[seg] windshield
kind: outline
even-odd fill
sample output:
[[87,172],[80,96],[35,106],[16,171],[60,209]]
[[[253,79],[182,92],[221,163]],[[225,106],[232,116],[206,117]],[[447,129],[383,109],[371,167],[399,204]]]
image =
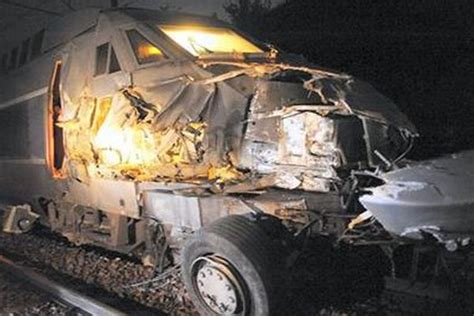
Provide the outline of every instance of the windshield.
[[159,25],[158,27],[175,42],[194,56],[198,56],[215,53],[263,53],[263,51],[255,45],[231,29],[215,27],[189,26],[173,25]]

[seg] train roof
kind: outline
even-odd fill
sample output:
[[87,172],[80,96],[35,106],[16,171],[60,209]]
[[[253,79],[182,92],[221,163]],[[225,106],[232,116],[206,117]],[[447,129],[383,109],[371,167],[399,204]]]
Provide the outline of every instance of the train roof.
[[[228,26],[228,24],[211,17],[187,13],[138,8],[115,8],[110,9],[90,8],[75,11],[56,19],[29,37],[19,39],[16,44],[4,48],[1,53],[1,71],[5,73],[23,65],[18,61],[23,51],[28,50],[29,61],[47,52],[64,44],[82,34],[95,29],[101,16],[104,15],[113,21],[136,21],[169,24],[181,24],[183,23],[195,25],[206,24],[204,25]],[[12,58],[12,54],[17,55]],[[13,63],[12,59],[16,59]]]
[[63,42],[69,40],[95,26],[98,22],[100,16],[104,15],[108,17],[112,20],[118,20],[125,15],[137,21],[146,22],[152,21],[157,23],[188,24],[200,24],[227,25],[227,24],[214,18],[200,15],[170,11],[163,11],[150,9],[136,8],[113,8],[111,9],[83,9],[64,16],[58,19],[46,27],[46,31],[49,35],[44,47],[46,51]]

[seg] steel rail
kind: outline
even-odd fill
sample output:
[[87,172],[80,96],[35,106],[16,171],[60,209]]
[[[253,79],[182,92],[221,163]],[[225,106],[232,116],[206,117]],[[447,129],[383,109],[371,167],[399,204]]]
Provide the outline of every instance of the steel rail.
[[71,305],[83,311],[92,315],[126,315],[126,314],[110,306],[104,304],[94,299],[84,295],[74,290],[65,287],[57,283],[34,271],[33,269],[19,265],[7,258],[0,255],[0,269],[4,270],[25,281],[53,296],[59,300]]

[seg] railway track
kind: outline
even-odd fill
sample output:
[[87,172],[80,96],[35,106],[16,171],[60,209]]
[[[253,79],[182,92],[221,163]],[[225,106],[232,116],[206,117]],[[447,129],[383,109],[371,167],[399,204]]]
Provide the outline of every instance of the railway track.
[[[74,267],[69,272],[81,280],[85,280],[90,276],[82,274],[93,265],[103,261],[104,265],[95,270],[100,274],[110,276],[103,282],[96,275],[90,283],[117,294],[117,300],[129,299],[151,307],[156,315],[159,309],[173,315],[196,315],[192,308],[180,306],[166,308],[166,304],[177,302],[169,299],[173,296],[177,297],[181,287],[172,283],[177,281],[171,276],[158,282],[149,282],[152,278],[142,277],[138,279],[128,278],[122,281],[118,279],[118,275],[112,275],[113,271],[122,271],[121,276],[128,271],[143,268],[139,265],[132,265],[126,261],[104,261],[103,257],[81,263],[83,255],[94,254],[93,249],[87,253],[79,248],[58,243],[54,239],[46,238],[35,235],[24,235],[11,236],[4,235],[0,240],[0,248],[14,257],[18,255],[22,261],[28,257],[39,263],[43,272],[43,265],[51,265],[55,267],[53,273],[67,273],[68,260],[73,260]],[[290,289],[286,307],[283,314],[304,315],[379,315],[383,313],[389,315],[423,315],[427,311],[436,311],[439,304],[444,305],[438,297],[429,299],[424,295],[413,284],[400,283],[387,278],[382,297],[370,299],[371,295],[355,298],[372,286],[371,282],[355,290],[353,285],[344,284],[348,278],[342,278],[343,283],[328,291],[326,287],[318,288],[317,284],[325,277],[330,284],[339,278],[343,267],[337,275],[318,276],[316,271],[302,271],[302,276],[298,280],[309,279],[308,284],[301,281],[291,284],[301,284],[301,288]],[[92,309],[85,309],[82,301],[78,302],[76,298],[84,295],[80,294],[72,294],[74,301],[69,302],[62,297],[55,296],[58,291],[53,291],[52,295],[59,301],[67,304],[73,308],[79,306],[78,314],[93,314],[97,315],[130,314],[137,314],[135,310],[128,310],[124,313],[121,307],[119,311],[99,311]],[[22,266],[18,270],[22,273],[33,269]],[[107,302],[105,308],[111,305],[115,307],[119,306],[118,302],[112,303]],[[30,282],[32,278],[27,275],[20,278]],[[309,262],[315,267],[319,266],[321,262]],[[0,270],[4,265],[0,255]],[[343,296],[347,297],[348,301],[340,300]],[[53,289],[59,289],[62,287],[54,285]],[[87,289],[82,292],[92,293]],[[58,277],[62,284],[62,277]]]
[[[112,254],[95,249],[76,247],[42,231],[20,235],[11,235],[0,233],[0,250],[10,257],[26,260],[28,267],[16,263],[12,260],[0,257],[0,269],[7,269],[16,276],[31,283],[40,290],[48,293],[57,300],[68,305],[72,309],[77,308],[77,314],[111,315],[138,314],[135,309],[122,309],[124,299],[132,301],[154,309],[140,315],[164,312],[173,315],[197,315],[189,302],[179,280],[179,272],[166,274],[158,278],[140,264],[124,259],[117,258]],[[397,280],[387,279],[376,287],[374,282],[381,281],[375,276],[363,276],[361,280],[366,281],[350,284],[361,272],[368,262],[362,262],[357,266],[357,258],[351,256],[342,258],[328,252],[319,255],[306,258],[302,261],[294,280],[291,284],[299,286],[288,289],[287,307],[282,314],[307,315],[388,315],[424,315],[428,312],[438,312],[449,303],[443,298],[447,295],[439,291],[427,293],[427,288]],[[122,306],[117,302],[102,299],[91,307],[87,307],[91,300],[80,293],[94,293],[94,291],[77,287],[73,290],[60,284],[72,284],[70,280],[65,282],[54,274],[68,276],[113,294],[117,301],[122,301]],[[38,266],[48,277],[40,275],[38,279],[51,279],[49,290],[45,290],[43,285],[36,284],[34,280],[38,278],[24,271],[39,274],[29,267]],[[318,267],[329,265],[337,272],[333,275],[322,274]],[[375,259],[369,254],[364,254],[362,258]],[[374,294],[364,294],[372,288]],[[43,267],[53,269],[49,274]],[[302,267],[315,267],[314,271]],[[365,272],[371,272],[374,268],[368,268]],[[452,310],[451,304],[446,310]],[[95,298],[103,295],[98,293]],[[377,295],[382,290],[382,296]],[[64,293],[71,294],[64,297]]]
[[64,286],[50,279],[28,267],[23,266],[9,259],[4,256],[0,255],[0,269],[8,273],[18,279],[30,284],[44,294],[51,296],[52,300],[57,302],[60,304],[66,304],[70,313],[67,314],[80,315],[125,315],[127,314],[111,306],[105,304],[97,300],[70,288]]
[[[157,279],[153,269],[146,268],[142,264],[120,256],[115,253],[92,247],[77,247],[44,229],[40,228],[31,232],[18,235],[4,233],[0,229],[0,255],[22,262],[22,266],[32,267],[58,283],[72,286],[76,292],[87,293],[106,305],[113,306],[126,314],[153,315],[196,315],[192,305],[180,281],[179,272],[168,274],[163,278]],[[0,204],[0,227],[3,220]],[[2,265],[0,261],[0,269]]]

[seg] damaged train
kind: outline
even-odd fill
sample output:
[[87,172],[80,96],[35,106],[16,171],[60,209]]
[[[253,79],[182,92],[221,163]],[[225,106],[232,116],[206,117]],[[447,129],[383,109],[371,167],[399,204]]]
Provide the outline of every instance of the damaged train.
[[[269,315],[275,306],[279,281],[286,264],[285,254],[291,252],[289,241],[307,233],[333,236],[338,242],[378,238],[382,242],[394,234],[403,236],[397,220],[394,228],[389,214],[397,212],[398,199],[387,192],[387,199],[375,198],[391,184],[403,192],[400,185],[385,178],[396,179],[401,170],[394,170],[411,148],[418,131],[394,104],[368,84],[351,76],[311,65],[302,58],[281,52],[244,34],[222,21],[196,15],[127,8],[105,10],[87,9],[63,17],[3,54],[0,99],[0,197],[9,206],[4,229],[13,232],[26,231],[37,221],[77,244],[91,244],[142,258],[144,264],[153,265],[160,271],[170,265],[181,265],[183,280],[199,311],[206,315]],[[351,234],[358,229],[369,229],[363,234]],[[379,223],[390,228],[387,233]]]

